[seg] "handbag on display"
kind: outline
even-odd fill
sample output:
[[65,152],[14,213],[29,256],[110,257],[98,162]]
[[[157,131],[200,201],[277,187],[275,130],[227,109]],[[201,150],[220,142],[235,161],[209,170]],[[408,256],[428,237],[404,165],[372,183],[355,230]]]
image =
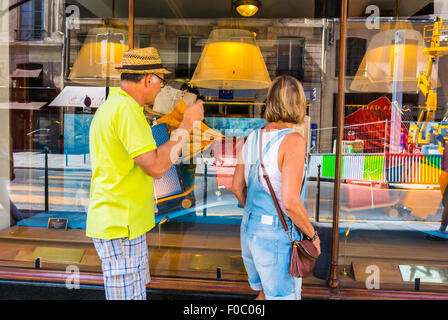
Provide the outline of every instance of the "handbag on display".
[[289,234],[287,225],[281,208],[272,186],[262,160],[262,130],[260,130],[259,154],[260,158],[260,165],[262,169],[264,178],[266,182],[277,212],[284,230],[287,233],[291,246],[290,264],[288,273],[292,276],[297,278],[305,276],[312,272],[319,254],[316,247],[313,244],[311,240],[306,239],[298,241],[299,240],[292,240]]

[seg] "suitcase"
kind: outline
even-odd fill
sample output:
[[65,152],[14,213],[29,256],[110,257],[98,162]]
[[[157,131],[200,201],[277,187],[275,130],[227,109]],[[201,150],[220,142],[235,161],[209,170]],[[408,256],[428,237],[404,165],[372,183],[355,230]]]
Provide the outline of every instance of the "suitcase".
[[[158,212],[155,213],[165,213],[168,211],[180,208],[190,208],[194,202],[193,190],[195,186],[192,186],[186,189],[183,182],[182,175],[179,165],[174,164],[165,174],[161,179],[154,179],[154,189]],[[168,128],[166,124],[164,123],[152,126],[152,134],[158,148],[169,140]]]

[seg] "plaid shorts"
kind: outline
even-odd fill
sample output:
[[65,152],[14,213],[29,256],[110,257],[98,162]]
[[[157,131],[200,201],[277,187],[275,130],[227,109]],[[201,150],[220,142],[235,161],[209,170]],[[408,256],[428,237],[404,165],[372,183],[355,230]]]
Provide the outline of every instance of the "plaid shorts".
[[107,240],[92,238],[96,250],[102,262],[102,267],[105,290],[107,300],[146,300],[146,284],[150,282],[150,277],[148,259],[148,250],[146,240],[146,233],[141,236],[131,240],[127,238],[123,238]]

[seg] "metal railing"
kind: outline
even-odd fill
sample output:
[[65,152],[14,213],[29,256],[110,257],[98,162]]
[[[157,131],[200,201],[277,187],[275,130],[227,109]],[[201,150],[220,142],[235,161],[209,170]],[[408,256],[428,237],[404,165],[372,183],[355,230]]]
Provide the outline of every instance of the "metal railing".
[[[360,180],[387,183],[418,184],[436,185],[439,184],[439,176],[441,172],[441,165],[442,155],[426,155],[404,154],[344,154],[342,157],[342,168],[341,179],[350,180]],[[320,164],[322,168],[321,178],[325,178],[334,179],[335,169],[335,154],[312,154],[310,157],[308,177],[316,178],[318,174],[317,169]]]

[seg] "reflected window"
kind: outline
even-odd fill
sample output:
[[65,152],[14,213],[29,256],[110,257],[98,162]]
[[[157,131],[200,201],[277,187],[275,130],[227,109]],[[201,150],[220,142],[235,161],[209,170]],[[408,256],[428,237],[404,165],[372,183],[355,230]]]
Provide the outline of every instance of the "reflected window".
[[278,66],[277,71],[277,75],[281,75],[285,74],[293,76],[297,78],[301,81],[303,81],[304,75],[304,70],[303,66],[304,62],[304,38],[295,38],[278,38],[278,51],[277,60]]
[[139,34],[138,36],[137,34],[137,39],[136,43],[137,43],[139,48],[151,47],[151,40],[150,35],[146,34]]
[[[346,39],[346,71],[345,69],[346,76],[355,76],[359,68],[366,53],[367,47],[367,40],[362,38],[354,37],[350,37]],[[338,39],[337,44],[337,48],[336,52],[337,56],[336,61],[335,76],[338,77],[339,75],[339,52],[340,42]],[[360,74],[364,73],[361,69]]]
[[16,32],[16,40],[23,41],[27,41],[44,40],[44,0],[32,0],[20,6],[20,21],[19,28]]
[[177,54],[176,77],[181,78],[191,78],[195,70],[200,57],[202,51],[202,47],[199,43],[200,38],[194,37],[178,37]]

